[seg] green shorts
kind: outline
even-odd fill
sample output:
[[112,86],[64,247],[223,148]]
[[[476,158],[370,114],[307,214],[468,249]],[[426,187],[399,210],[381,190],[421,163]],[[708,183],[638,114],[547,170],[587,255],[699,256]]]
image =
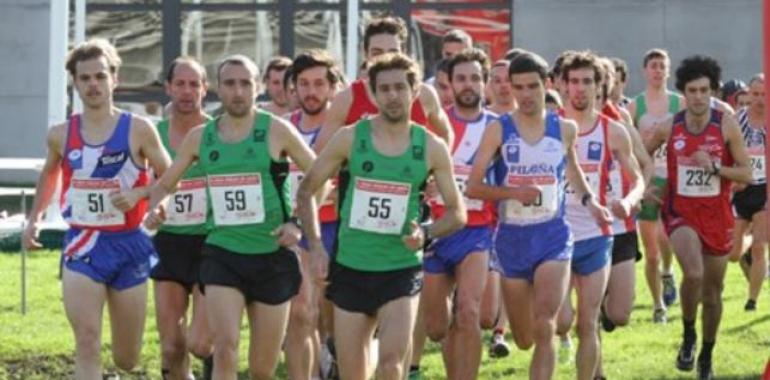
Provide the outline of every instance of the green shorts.
[[[642,201],[641,208],[640,212],[636,215],[638,220],[647,221],[655,221],[659,219],[660,215],[660,204],[653,204]],[[667,182],[666,178],[660,177],[653,177],[653,184],[659,188],[656,194],[658,197],[662,197]]]

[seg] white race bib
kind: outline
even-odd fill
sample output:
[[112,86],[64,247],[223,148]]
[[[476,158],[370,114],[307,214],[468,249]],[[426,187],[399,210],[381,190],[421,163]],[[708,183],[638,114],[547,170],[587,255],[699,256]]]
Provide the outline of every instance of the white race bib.
[[[581,164],[580,165],[591,192],[596,195],[600,194],[600,177],[599,164]],[[581,200],[575,194],[574,188],[569,184],[567,184],[566,193],[568,194],[567,203],[574,205],[582,205]]]
[[752,173],[752,178],[755,183],[760,183],[765,181],[766,177],[765,165],[766,163],[764,151],[761,147],[752,147],[748,148],[748,152],[750,160],[750,165]]
[[678,157],[677,174],[678,183],[677,184],[677,191],[679,195],[686,197],[711,197],[719,195],[720,191],[720,179],[718,175],[714,174],[698,165],[695,160],[685,157]]
[[[468,180],[472,167],[467,165],[462,165],[456,164],[454,167],[454,179],[459,192],[463,196],[463,200],[468,211],[479,211],[483,209],[484,203],[482,200],[472,199],[465,196]],[[439,193],[436,198],[436,203],[440,205],[444,205],[444,201]]]
[[165,224],[171,226],[182,226],[197,225],[205,223],[207,215],[207,205],[206,182],[205,178],[197,178],[193,179],[187,179],[180,181],[177,192],[171,195],[167,208],[167,218]]
[[120,192],[120,182],[116,179],[73,179],[71,183],[71,196],[72,208],[71,221],[73,224],[90,227],[95,227],[118,226],[125,224],[125,217],[123,212],[114,207],[110,201],[110,194],[116,192]]
[[297,206],[297,194],[300,183],[304,177],[304,172],[300,169],[294,163],[290,163],[289,170],[290,197],[292,204],[292,210],[296,210]]
[[256,224],[264,222],[265,216],[262,181],[260,173],[254,174],[212,175],[207,179],[210,191],[215,224],[220,226],[233,225]]
[[665,178],[667,175],[667,153],[666,144],[662,144],[653,154],[654,166],[654,172],[656,176]]
[[412,184],[356,178],[354,187],[349,227],[355,229],[384,234],[400,234],[406,221],[409,199]]
[[534,223],[550,219],[554,217],[558,209],[557,184],[556,178],[552,176],[523,176],[509,175],[507,179],[507,186],[511,187],[516,186],[531,185],[535,186],[540,190],[540,194],[534,202],[525,204],[517,200],[510,199],[505,201],[505,216],[507,221],[523,224]]

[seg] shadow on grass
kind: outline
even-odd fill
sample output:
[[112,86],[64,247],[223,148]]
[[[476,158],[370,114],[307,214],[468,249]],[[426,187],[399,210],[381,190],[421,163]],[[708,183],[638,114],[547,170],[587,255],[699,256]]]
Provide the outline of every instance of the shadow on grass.
[[760,318],[756,318],[744,324],[729,328],[724,330],[724,332],[730,334],[742,332],[758,324],[770,321],[770,315],[766,315]]

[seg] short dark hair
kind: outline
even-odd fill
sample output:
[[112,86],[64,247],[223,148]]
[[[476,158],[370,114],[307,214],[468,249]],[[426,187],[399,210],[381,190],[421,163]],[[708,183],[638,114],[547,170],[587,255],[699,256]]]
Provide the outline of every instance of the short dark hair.
[[553,103],[557,105],[558,107],[562,107],[562,103],[561,98],[558,92],[552,89],[548,89],[550,90],[546,90],[545,97],[545,102],[548,103]]
[[449,42],[460,43],[470,47],[472,46],[472,39],[470,35],[466,32],[460,29],[449,29],[442,37],[442,45]]
[[167,83],[173,82],[175,69],[180,65],[186,65],[191,67],[199,73],[201,77],[203,83],[207,82],[207,74],[206,70],[201,63],[194,58],[189,56],[180,56],[173,60],[167,69],[165,79]]
[[451,82],[454,70],[454,69],[458,64],[462,63],[477,62],[481,65],[483,81],[485,82],[488,80],[490,68],[490,64],[488,56],[481,49],[474,48],[464,49],[449,59],[447,72]]
[[263,81],[268,81],[269,77],[271,71],[283,71],[288,69],[292,65],[292,61],[290,58],[283,56],[277,56],[270,59],[267,64],[264,71]]
[[284,90],[289,90],[291,85],[295,83],[292,80],[293,73],[293,69],[291,65],[284,73],[282,80],[282,86]]
[[338,73],[334,69],[336,65],[335,61],[327,51],[319,49],[311,49],[301,53],[295,57],[290,70],[292,82],[296,85],[299,75],[305,70],[316,67],[325,67],[327,70],[326,78],[332,86],[336,85],[339,80]]
[[564,61],[574,54],[578,52],[574,50],[565,50],[556,57],[554,61],[553,66],[550,71],[549,74],[552,80],[562,77],[562,72]]
[[217,81],[219,82],[221,75],[222,68],[227,65],[233,65],[242,66],[246,68],[253,73],[253,79],[256,80],[259,76],[259,69],[255,62],[250,58],[242,54],[236,54],[227,57],[220,62],[217,68]]
[[615,71],[618,75],[624,84],[627,80],[628,70],[628,66],[626,62],[622,59],[617,57],[612,57],[611,61],[614,67]]
[[84,61],[104,56],[107,61],[110,70],[114,75],[118,71],[122,61],[118,54],[117,49],[109,42],[105,39],[99,38],[93,38],[79,44],[68,53],[65,67],[74,79],[76,75],[76,66],[78,62]]
[[719,89],[721,76],[721,68],[719,64],[714,58],[703,55],[693,55],[682,60],[675,73],[676,79],[676,87],[680,92],[684,93],[684,89],[687,83],[705,77],[709,79],[711,89],[715,91]]
[[440,72],[449,73],[449,63],[450,59],[442,58],[437,62],[436,67],[436,73]]
[[648,50],[645,54],[643,58],[643,67],[646,67],[649,62],[653,59],[659,59],[661,58],[666,60],[670,60],[669,56],[666,50],[659,48],[655,48]]
[[520,74],[534,72],[538,74],[542,81],[546,80],[548,73],[548,65],[545,59],[533,52],[525,51],[520,54],[513,60],[511,62],[508,73],[510,78],[515,74]]
[[416,85],[420,80],[419,68],[416,62],[406,55],[402,53],[387,53],[375,58],[371,63],[368,69],[368,76],[370,87],[373,93],[376,93],[377,77],[380,72],[391,70],[402,70],[406,71],[407,80],[411,88],[414,89]]
[[598,85],[604,82],[605,71],[604,66],[596,55],[589,51],[581,51],[573,54],[566,58],[561,67],[561,77],[566,83],[569,79],[569,75],[571,71],[575,70],[588,68],[594,70],[594,81]]
[[519,55],[525,52],[526,52],[526,50],[519,48],[513,48],[509,50],[505,54],[504,58],[509,61],[511,61],[517,57]]
[[364,42],[364,52],[368,51],[371,36],[383,34],[395,35],[398,39],[400,44],[403,44],[406,40],[408,35],[408,31],[404,20],[399,17],[389,16],[374,19],[366,26],[363,38]]

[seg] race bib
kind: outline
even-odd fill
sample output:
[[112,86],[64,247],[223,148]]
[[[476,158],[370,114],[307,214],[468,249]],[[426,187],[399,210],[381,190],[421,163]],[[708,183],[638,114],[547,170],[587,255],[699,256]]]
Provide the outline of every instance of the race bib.
[[[467,165],[454,165],[454,179],[457,187],[463,198],[467,211],[479,211],[483,209],[484,203],[482,200],[467,198],[465,194],[470,173],[472,167]],[[439,205],[444,205],[444,201],[439,193],[436,198],[436,203]]]
[[264,222],[265,214],[261,174],[211,175],[208,179],[215,224],[221,226],[233,225],[256,224]]
[[289,170],[289,175],[290,197],[292,205],[292,210],[296,210],[297,206],[297,194],[300,183],[304,177],[304,172],[297,167],[294,163],[290,163]]
[[171,226],[182,226],[197,225],[205,223],[207,215],[207,205],[206,182],[205,178],[194,178],[180,181],[178,190],[170,198],[167,208],[167,218],[165,224]]
[[110,201],[110,193],[120,192],[120,182],[116,179],[73,179],[71,185],[71,199],[72,205],[71,222],[77,225],[89,227],[96,227],[119,226],[125,224],[125,217],[123,212],[114,207]]
[[[599,164],[581,164],[580,165],[590,190],[594,194],[600,194],[600,177]],[[582,206],[581,201],[575,194],[574,188],[568,183],[565,191],[569,195],[566,201],[570,204]]]
[[764,182],[766,178],[766,174],[765,167],[766,161],[764,152],[762,147],[751,147],[753,148],[748,148],[748,150],[750,161],[750,165],[752,173],[752,178],[754,182]]
[[509,175],[507,179],[507,186],[515,186],[532,185],[537,187],[540,191],[540,195],[531,203],[523,203],[517,200],[510,199],[505,201],[505,216],[508,221],[525,224],[543,221],[555,217],[558,210],[557,183],[556,178],[552,176],[521,176]]
[[654,168],[654,172],[656,176],[661,177],[667,177],[667,153],[666,144],[662,144],[653,154]]
[[399,235],[402,231],[406,218],[410,193],[412,185],[403,183],[356,178],[352,201],[351,214],[349,226],[352,228],[370,232]]
[[710,197],[717,196],[720,192],[720,179],[718,175],[714,174],[698,165],[695,160],[685,157],[679,157],[677,168],[677,193],[682,196],[687,197]]

